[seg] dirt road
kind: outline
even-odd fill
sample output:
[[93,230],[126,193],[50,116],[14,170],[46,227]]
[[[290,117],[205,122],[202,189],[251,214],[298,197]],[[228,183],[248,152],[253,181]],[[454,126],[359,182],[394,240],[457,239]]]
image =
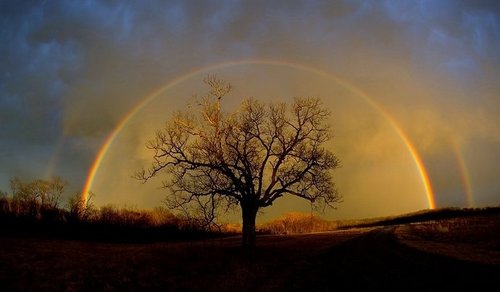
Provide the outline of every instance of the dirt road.
[[394,228],[382,228],[367,233],[327,250],[296,274],[287,287],[297,289],[301,287],[312,287],[312,290],[374,290],[385,291],[389,290],[406,291],[461,291],[465,290],[480,291],[497,290],[500,279],[500,266],[494,266],[462,261],[443,256],[426,253],[404,245],[398,241],[394,233]]

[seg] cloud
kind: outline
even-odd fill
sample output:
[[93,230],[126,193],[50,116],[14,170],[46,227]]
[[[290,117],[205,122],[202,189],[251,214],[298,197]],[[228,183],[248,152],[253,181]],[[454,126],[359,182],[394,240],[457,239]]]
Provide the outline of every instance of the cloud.
[[[75,185],[81,185],[94,155],[106,136],[136,103],[170,80],[198,68],[221,62],[245,59],[274,59],[302,63],[334,73],[368,94],[403,127],[426,159],[432,161],[436,150],[446,148],[449,136],[460,141],[474,161],[474,148],[491,151],[491,160],[495,162],[500,133],[498,116],[500,84],[500,4],[494,1],[320,1],[302,1],[291,4],[287,1],[172,1],[116,2],[91,0],[87,1],[0,1],[0,137],[1,189],[6,187],[7,176],[18,175],[40,175],[55,155],[61,157],[55,171],[72,174],[69,180]],[[280,83],[291,92],[299,85]],[[477,164],[471,164],[471,172],[481,172]],[[28,161],[34,161],[28,169],[20,170]],[[481,161],[489,160],[478,156]]]

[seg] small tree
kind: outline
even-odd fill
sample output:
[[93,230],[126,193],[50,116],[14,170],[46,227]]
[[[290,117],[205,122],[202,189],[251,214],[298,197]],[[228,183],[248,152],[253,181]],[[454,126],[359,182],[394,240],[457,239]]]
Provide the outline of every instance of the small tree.
[[82,197],[81,193],[77,193],[68,199],[69,212],[71,220],[76,221],[82,221],[84,222],[89,221],[92,216],[96,211],[94,204],[94,199],[95,193],[90,192],[86,198]]
[[199,210],[208,221],[213,221],[218,209],[240,206],[243,220],[243,246],[250,247],[255,245],[255,221],[258,210],[271,205],[279,198],[288,195],[296,196],[309,201],[316,206],[333,206],[341,199],[332,181],[331,171],[339,166],[339,161],[333,153],[324,147],[324,143],[332,139],[328,122],[329,111],[325,109],[318,98],[296,98],[291,106],[284,103],[271,103],[267,105],[252,98],[245,99],[238,110],[230,114],[224,113],[221,109],[221,101],[231,90],[231,85],[213,76],[208,76],[204,81],[210,88],[208,94],[202,97],[195,110],[177,112],[146,146],[153,151],[153,161],[151,167],[137,172],[136,177],[145,182],[164,171],[170,175],[163,185],[171,191],[171,195],[167,197],[167,204],[171,207],[184,209],[191,204],[195,203]]
[[21,209],[20,211],[26,215],[34,217],[40,217],[43,213],[55,211],[58,209],[62,194],[67,183],[58,177],[53,177],[49,180],[44,180],[38,179],[28,182],[24,182],[17,177],[10,180],[10,184],[12,191],[14,201],[18,202]]
[[11,200],[9,197],[8,193],[0,190],[0,217],[5,216],[11,213]]

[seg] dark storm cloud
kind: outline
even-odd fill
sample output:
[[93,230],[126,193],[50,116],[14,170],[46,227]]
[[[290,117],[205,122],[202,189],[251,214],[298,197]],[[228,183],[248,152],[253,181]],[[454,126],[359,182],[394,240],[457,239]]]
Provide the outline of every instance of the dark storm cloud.
[[[443,136],[456,136],[470,144],[471,137],[480,137],[481,149],[489,149],[500,140],[499,119],[500,33],[499,1],[361,1],[0,1],[0,136],[1,190],[9,176],[28,173],[35,176],[42,172],[64,137],[59,167],[69,173],[76,185],[81,184],[92,157],[103,139],[130,108],[142,98],[172,78],[196,68],[224,61],[254,58],[296,61],[336,73],[367,92],[393,115],[423,150],[441,145]],[[30,161],[36,162],[27,170],[19,170]]]
[[75,64],[75,56],[71,44],[61,43],[54,40],[36,41],[32,36],[44,22],[43,11],[37,2],[22,1],[18,3],[1,1],[0,55],[2,59],[0,66],[0,162],[2,166],[0,176],[2,188],[4,188],[9,177],[16,175],[28,177],[43,176],[43,170],[47,164],[47,157],[49,157],[60,134],[60,124],[64,110],[62,100],[68,84],[61,78],[61,72],[66,71],[71,72]]

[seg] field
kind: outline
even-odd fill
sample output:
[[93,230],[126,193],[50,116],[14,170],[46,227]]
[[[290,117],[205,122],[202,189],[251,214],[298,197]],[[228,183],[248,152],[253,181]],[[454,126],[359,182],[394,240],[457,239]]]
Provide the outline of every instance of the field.
[[360,228],[302,235],[270,235],[258,237],[258,247],[254,250],[241,250],[239,236],[226,238],[185,242],[119,243],[90,242],[59,239],[4,236],[0,238],[0,290],[49,290],[53,291],[102,290],[210,290],[224,291],[259,290],[265,291],[280,290],[434,290],[476,289],[490,285],[495,286],[500,276],[500,215],[483,216],[449,219],[430,222],[378,227]]

